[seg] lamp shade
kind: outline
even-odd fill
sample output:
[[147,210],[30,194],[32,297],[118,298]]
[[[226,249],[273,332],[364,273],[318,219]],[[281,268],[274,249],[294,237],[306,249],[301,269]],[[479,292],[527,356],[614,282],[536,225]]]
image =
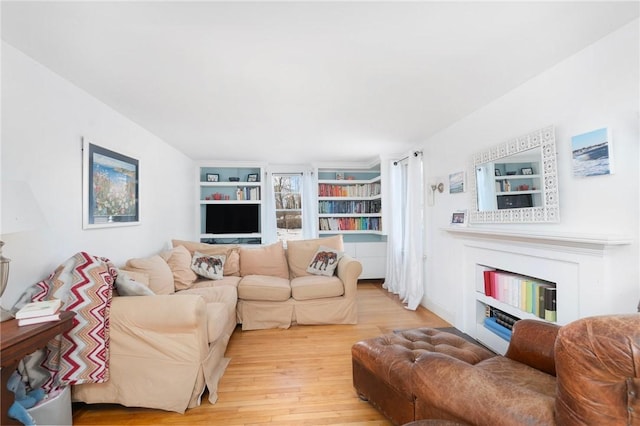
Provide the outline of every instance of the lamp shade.
[[44,217],[38,204],[28,183],[24,181],[8,181],[2,180],[1,206],[0,227],[0,235],[4,235],[33,230],[42,227],[45,223]]

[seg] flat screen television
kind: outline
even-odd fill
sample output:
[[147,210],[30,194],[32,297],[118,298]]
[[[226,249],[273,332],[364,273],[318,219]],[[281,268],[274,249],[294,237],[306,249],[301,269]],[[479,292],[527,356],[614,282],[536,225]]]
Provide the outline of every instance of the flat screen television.
[[255,204],[208,204],[206,207],[206,233],[211,234],[233,234],[258,233],[260,224],[259,217],[259,205]]

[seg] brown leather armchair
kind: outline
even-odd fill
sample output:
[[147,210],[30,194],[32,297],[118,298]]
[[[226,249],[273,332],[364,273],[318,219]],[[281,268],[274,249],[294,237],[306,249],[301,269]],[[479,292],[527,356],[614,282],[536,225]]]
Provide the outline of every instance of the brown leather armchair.
[[515,324],[507,355],[491,357],[474,364],[440,353],[430,353],[413,366],[411,377],[415,403],[415,419],[448,419],[475,425],[497,426],[502,425],[640,425],[640,314],[584,317],[563,327],[535,320],[521,320]]

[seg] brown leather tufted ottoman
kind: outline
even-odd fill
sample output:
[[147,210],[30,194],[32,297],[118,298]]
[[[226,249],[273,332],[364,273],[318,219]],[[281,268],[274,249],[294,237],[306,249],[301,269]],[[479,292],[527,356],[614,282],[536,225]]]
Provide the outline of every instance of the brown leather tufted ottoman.
[[471,364],[475,364],[496,354],[480,346],[470,342],[459,336],[432,328],[419,328],[388,334],[357,342],[352,348],[353,384],[360,398],[367,400],[395,424],[399,425],[414,421],[414,398],[412,374],[413,366],[417,363],[428,363],[430,354],[435,353],[443,353]]

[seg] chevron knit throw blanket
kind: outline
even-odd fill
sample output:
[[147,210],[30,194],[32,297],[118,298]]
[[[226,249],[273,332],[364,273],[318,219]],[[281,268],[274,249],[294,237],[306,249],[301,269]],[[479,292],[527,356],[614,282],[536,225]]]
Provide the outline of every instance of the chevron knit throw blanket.
[[63,263],[46,279],[30,287],[23,296],[21,302],[48,300],[54,298],[62,300],[62,309],[75,312],[72,329],[49,341],[47,348],[24,359],[20,366],[21,373],[27,378],[31,389],[40,386],[47,392],[66,385],[90,383],[101,383],[108,380],[109,342],[109,311],[117,270],[109,260],[80,252]]

